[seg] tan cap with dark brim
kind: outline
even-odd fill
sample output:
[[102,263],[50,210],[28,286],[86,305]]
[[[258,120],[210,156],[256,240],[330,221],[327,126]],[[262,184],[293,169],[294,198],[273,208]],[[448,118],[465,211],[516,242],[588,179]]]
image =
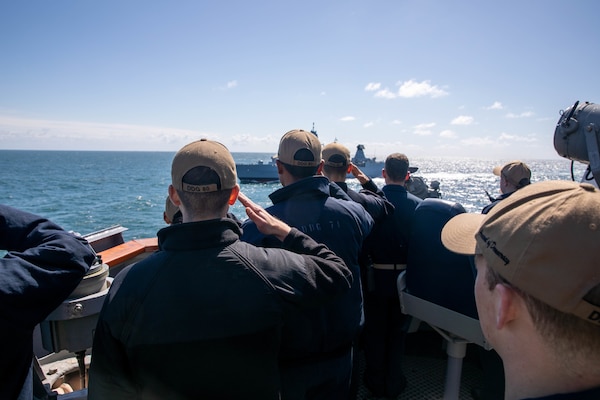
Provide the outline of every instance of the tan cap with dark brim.
[[545,181],[526,186],[500,202],[487,214],[461,214],[454,217],[444,226],[441,237],[443,243],[449,250],[461,254],[481,254],[486,259],[488,267],[494,270],[510,283],[524,292],[562,312],[573,314],[595,324],[600,324],[600,306],[589,303],[582,298],[593,288],[600,284],[600,191],[590,184],[565,181]]
[[506,180],[515,186],[520,187],[528,185],[530,183],[531,175],[531,171],[529,167],[524,163],[520,161],[513,161],[508,163],[503,166],[497,166],[493,168],[493,173],[498,176],[504,176]]
[[[296,129],[289,131],[281,138],[278,151],[278,156],[279,161],[292,166],[311,167],[318,166],[321,161],[321,145],[316,135],[311,132]],[[308,150],[312,155],[313,160],[303,160],[297,159],[296,154],[303,149]]]
[[[229,189],[233,188],[237,183],[237,179],[235,162],[231,154],[225,146],[218,142],[205,139],[201,139],[185,146],[177,152],[173,160],[171,173],[173,186],[178,190],[189,192],[203,193]],[[182,180],[186,174],[195,167],[206,167],[214,171],[218,177],[219,182],[202,182],[186,183]]]
[[349,149],[339,143],[336,142],[325,145],[322,150],[322,157],[324,161],[324,164],[336,168],[345,167],[349,165],[351,161],[350,153]]

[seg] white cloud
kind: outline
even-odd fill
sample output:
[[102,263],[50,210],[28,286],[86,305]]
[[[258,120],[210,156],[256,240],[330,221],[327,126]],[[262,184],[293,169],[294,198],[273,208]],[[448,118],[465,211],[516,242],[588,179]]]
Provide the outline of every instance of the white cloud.
[[364,90],[367,91],[375,91],[379,89],[381,85],[380,83],[368,83],[365,88]]
[[453,119],[451,122],[452,125],[469,125],[473,124],[474,120],[475,119],[471,116],[466,116],[462,115]]
[[238,83],[237,80],[235,80],[227,82],[226,88],[229,89],[237,87]]
[[409,98],[427,96],[434,98],[440,97],[448,95],[448,92],[441,89],[435,85],[431,85],[430,81],[426,80],[427,81],[417,82],[413,80],[402,82],[398,82],[399,87],[398,93],[398,97]]
[[376,92],[374,96],[376,97],[380,97],[388,99],[392,99],[397,97],[395,93],[391,92],[390,90],[386,88],[387,89],[383,89]]
[[0,114],[0,148],[4,149],[51,150],[88,150],[111,151],[176,151],[186,144],[201,138],[216,140],[226,145],[230,151],[251,152],[259,152],[272,151],[277,148],[280,139],[278,135],[255,136],[250,134],[222,135],[216,132],[205,132],[156,126],[102,123],[61,120],[53,120],[31,119]]
[[[460,148],[456,150],[459,152],[470,152],[484,148],[488,149],[492,149],[498,154],[502,154],[497,151],[503,149],[512,149],[515,151],[525,149],[527,144],[529,146],[537,144],[538,140],[533,135],[527,136],[522,136],[505,133],[503,131],[499,136],[495,137],[486,136],[465,138],[460,140]],[[454,138],[451,133],[444,134],[440,133],[440,137]]]
[[424,136],[432,135],[433,132],[430,130],[437,124],[433,123],[422,123],[424,124],[419,124],[414,127],[414,129],[413,133],[417,135]]
[[449,139],[453,139],[457,137],[457,135],[454,131],[450,130],[443,130],[439,135],[440,137]]
[[101,123],[61,120],[53,120],[31,119],[19,117],[0,115],[0,141],[6,146],[11,146],[13,142],[18,148],[37,149],[91,149],[96,148],[100,150],[142,150],[139,143],[144,143],[143,150],[162,150],[177,149],[189,142],[204,137],[217,140],[218,135],[189,130],[152,126],[135,125],[112,123]]
[[471,137],[473,138],[469,138],[461,140],[461,144],[468,146],[477,146],[475,147],[486,146],[495,145],[498,143],[488,137]]
[[279,142],[280,137],[276,137],[269,135],[263,137],[259,137],[246,134],[241,134],[239,135],[234,135],[231,139],[231,148],[250,149],[254,150],[255,149],[266,149],[275,147],[276,148]]
[[495,101],[491,106],[485,107],[485,109],[490,110],[501,110],[504,108],[501,102]]
[[350,121],[354,121],[355,119],[355,117],[353,116],[346,116],[341,118],[340,117],[340,121],[346,122]]
[[362,126],[365,128],[368,128],[374,125],[374,122],[371,121],[366,123]]
[[534,114],[535,113],[529,111],[527,112],[523,112],[519,114],[509,113],[505,116],[508,118],[524,118],[533,116]]
[[380,86],[380,83],[375,84],[371,83],[364,89],[368,91],[373,91],[377,90],[375,94],[374,96],[388,99],[392,99],[400,97],[403,98],[411,98],[427,96],[434,98],[445,96],[449,94],[449,93],[435,85],[431,85],[430,81],[426,80],[427,81],[418,82],[414,80],[410,80],[403,82],[398,82],[396,85],[400,87],[396,93],[387,88],[379,90]]
[[402,121],[400,120],[396,120],[398,119],[392,121],[393,126],[394,125],[398,125],[402,124]]
[[522,136],[512,135],[504,132],[500,134],[499,140],[503,141],[524,142],[532,143],[538,141],[537,138],[533,137]]

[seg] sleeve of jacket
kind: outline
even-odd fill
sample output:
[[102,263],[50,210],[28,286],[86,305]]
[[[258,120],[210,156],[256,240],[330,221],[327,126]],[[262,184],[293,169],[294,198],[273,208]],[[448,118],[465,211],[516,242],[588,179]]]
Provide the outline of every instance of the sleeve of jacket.
[[241,225],[242,234],[239,238],[243,241],[251,244],[255,246],[264,247],[277,248],[281,248],[283,245],[281,241],[273,236],[267,236],[260,232],[254,222],[249,219]]
[[364,189],[359,192],[369,197],[374,197],[382,200],[376,200],[377,204],[378,202],[377,209],[380,213],[373,212],[369,212],[376,222],[386,218],[393,213],[395,208],[393,204],[387,200],[384,192],[376,185],[372,179],[369,179],[367,182],[361,185]]
[[0,302],[3,306],[0,310],[0,319],[11,323],[30,328],[40,322],[64,300],[76,287],[95,259],[95,253],[85,239],[73,235],[47,219],[4,205],[0,205],[0,248],[8,252],[0,261]]
[[330,196],[339,199],[349,201],[353,201],[353,200],[339,185],[334,182],[330,182],[329,184],[329,188]]
[[325,246],[316,242],[312,238],[293,227],[281,246],[286,250],[267,248],[260,248],[254,262],[259,265],[262,273],[282,296],[288,301],[305,305],[317,304],[347,292],[351,287],[353,280],[352,273],[343,260]]
[[256,246],[262,246],[263,244],[264,235],[259,231],[255,223],[252,220],[248,219],[241,225],[242,234],[240,237],[242,241],[252,244]]
[[378,195],[382,197],[386,197],[383,191],[376,185],[372,179],[369,179],[368,181],[361,185],[364,190],[367,190],[377,194]]
[[384,195],[379,195],[375,193],[368,190],[362,190],[358,193],[363,197],[361,203],[365,209],[374,220],[376,222],[380,221],[384,219],[393,214],[394,210],[394,205],[387,200]]

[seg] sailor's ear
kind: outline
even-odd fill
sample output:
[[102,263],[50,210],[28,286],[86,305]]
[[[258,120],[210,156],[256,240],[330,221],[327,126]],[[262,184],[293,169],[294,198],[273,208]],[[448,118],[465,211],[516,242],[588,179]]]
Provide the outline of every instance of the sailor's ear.
[[501,329],[517,318],[517,317],[524,308],[524,303],[521,297],[517,293],[514,288],[498,282],[493,291],[494,308],[496,320],[496,329]]
[[240,190],[240,188],[238,184],[237,184],[232,188],[228,203],[229,205],[233,205],[236,201],[238,197]]
[[283,174],[284,170],[284,168],[281,162],[282,161],[276,160],[276,165],[278,173],[278,175],[279,175]]
[[168,191],[170,199],[173,204],[178,207],[181,205],[181,202],[177,192],[173,185],[172,184],[168,186]]
[[350,164],[348,165],[346,173],[348,174],[351,173],[352,169],[352,163],[348,163]]

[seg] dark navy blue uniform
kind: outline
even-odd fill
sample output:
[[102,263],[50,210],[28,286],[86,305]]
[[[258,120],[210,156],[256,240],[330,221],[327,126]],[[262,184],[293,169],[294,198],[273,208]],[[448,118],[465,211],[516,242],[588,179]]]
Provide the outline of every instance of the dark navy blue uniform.
[[256,247],[238,240],[241,232],[235,221],[224,218],[173,225],[158,231],[159,251],[117,275],[102,310],[94,338],[88,398],[92,400],[136,398],[153,399],[279,399],[280,381],[278,359],[281,342],[281,331],[295,314],[318,307],[350,291],[352,274],[337,255],[294,228],[280,245],[287,250]]
[[[269,213],[304,232],[320,243],[323,243],[343,259],[355,278],[352,288],[348,294],[318,311],[313,309],[288,327],[292,329],[285,332],[282,346],[283,384],[282,399],[306,398],[315,399],[347,399],[351,368],[351,345],[359,328],[362,317],[362,298],[358,257],[364,239],[372,229],[373,219],[360,205],[352,201],[336,199],[330,196],[330,182],[325,176],[312,176],[279,189],[269,196],[274,205],[266,209]],[[278,245],[277,241],[260,233],[253,222],[247,221],[243,226],[242,240],[258,245],[269,247]]]
[[[362,184],[363,189],[358,192],[350,189],[345,181],[332,183],[330,187],[330,192],[333,197],[337,197],[339,192],[336,187],[341,189],[351,200],[361,205],[371,216],[376,224],[390,216],[394,211],[394,206],[386,199],[383,191],[377,187],[377,185],[370,178],[366,183]],[[362,345],[362,330],[364,326],[364,321],[353,345],[353,364],[351,385],[349,399],[356,399],[358,394],[360,375],[360,364],[358,354]],[[362,251],[359,260],[361,271],[361,280],[364,297],[365,284],[367,276],[367,264]]]
[[365,320],[364,339],[366,366],[364,379],[366,385],[375,395],[394,397],[400,394],[406,383],[401,368],[404,341],[403,328],[405,317],[401,312],[396,285],[398,274],[406,267],[408,243],[411,228],[414,218],[414,210],[422,200],[408,192],[402,185],[386,185],[382,189],[386,197],[395,207],[392,215],[380,223],[376,224],[371,234],[366,240],[364,247],[365,254],[370,258],[372,265],[369,276],[369,287],[365,294]]
[[[335,185],[339,186],[348,196],[353,201],[363,206],[364,209],[370,214],[374,221],[376,223],[386,218],[394,212],[394,205],[387,201],[382,190],[379,189],[371,179],[362,185],[363,189],[358,192],[348,188],[347,182],[335,182]],[[332,188],[330,191],[332,196],[336,197],[335,192]]]
[[95,259],[94,252],[84,239],[75,236],[45,218],[21,211],[8,206],[0,205],[0,249],[9,251],[0,261],[0,375],[2,379],[0,386],[0,399],[25,399],[30,400],[33,396],[32,376],[33,344],[33,331],[35,326],[46,318],[77,286]]

